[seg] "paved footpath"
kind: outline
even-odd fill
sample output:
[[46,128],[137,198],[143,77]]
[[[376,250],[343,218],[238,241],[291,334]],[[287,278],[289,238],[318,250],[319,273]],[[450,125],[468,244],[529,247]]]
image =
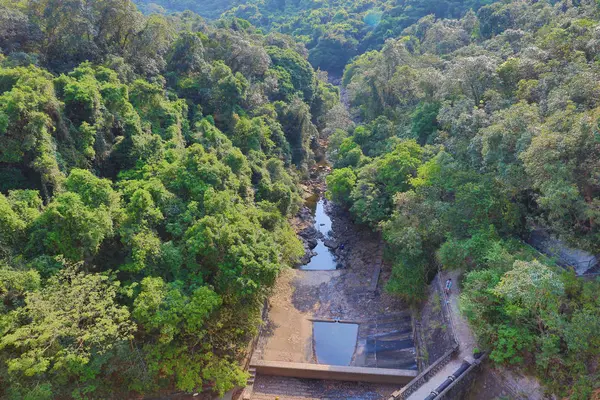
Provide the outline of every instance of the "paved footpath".
[[440,281],[444,284],[449,277],[453,282],[453,286],[448,300],[455,337],[459,344],[459,352],[450,362],[433,377],[409,397],[410,400],[423,400],[434,390],[440,385],[453,373],[459,368],[465,359],[472,360],[473,351],[476,346],[476,340],[467,322],[462,316],[458,306],[461,289],[459,281],[460,275],[460,271],[443,271],[440,276]]

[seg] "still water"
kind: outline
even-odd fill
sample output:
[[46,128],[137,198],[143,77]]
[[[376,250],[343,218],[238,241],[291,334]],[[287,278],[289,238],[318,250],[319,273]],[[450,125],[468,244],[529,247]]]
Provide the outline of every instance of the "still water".
[[313,322],[313,333],[316,357],[319,364],[348,366],[351,362],[356,346],[358,331],[358,324],[331,322]]
[[316,204],[315,213],[315,227],[323,236],[317,239],[317,246],[312,250],[317,254],[310,259],[309,263],[301,267],[302,270],[335,270],[337,267],[337,263],[334,255],[330,249],[326,245],[325,247],[324,239],[328,238],[332,227],[332,221],[325,211],[325,199],[320,198]]

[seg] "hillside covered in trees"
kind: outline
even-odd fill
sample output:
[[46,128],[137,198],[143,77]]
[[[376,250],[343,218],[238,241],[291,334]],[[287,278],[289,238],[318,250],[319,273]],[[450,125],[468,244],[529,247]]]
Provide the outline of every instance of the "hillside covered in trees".
[[15,399],[85,398],[124,398],[167,390],[224,392],[247,381],[240,360],[258,325],[260,308],[280,269],[294,264],[304,249],[286,220],[297,211],[300,201],[298,183],[313,161],[311,145],[326,122],[328,111],[338,103],[337,90],[320,79],[306,59],[305,50],[288,37],[262,34],[245,21],[232,20],[210,26],[194,14],[144,16],[131,2],[122,0],[61,2],[49,1],[0,1],[0,289],[0,397]]
[[234,16],[245,19],[266,32],[279,32],[290,35],[305,45],[309,52],[309,60],[314,67],[340,75],[349,59],[368,50],[380,48],[386,39],[397,37],[407,27],[426,15],[433,15],[437,18],[461,18],[468,10],[476,10],[483,5],[492,3],[493,0],[328,0],[321,1],[305,0],[195,0],[179,1],[157,0],[135,0],[148,11],[156,10],[156,6],[161,6],[163,12],[179,12],[189,9],[208,18],[215,18],[222,14],[226,18]]
[[205,18],[212,19],[217,19],[225,12],[242,2],[239,0],[156,0],[152,1],[144,0],[133,0],[140,10],[146,14],[150,14],[157,13],[161,14],[183,12],[189,10]]
[[600,330],[600,300],[598,283],[585,281],[561,269],[522,242],[533,228],[543,227],[567,243],[597,254],[600,250],[599,210],[600,192],[600,102],[598,58],[600,15],[596,2],[507,1],[486,6],[459,19],[423,18],[381,48],[356,57],[346,68],[343,79],[354,111],[364,122],[347,131],[338,130],[329,138],[329,153],[336,170],[328,177],[330,198],[347,206],[358,221],[383,231],[394,270],[386,288],[412,302],[420,301],[438,263],[444,268],[467,270],[461,307],[494,362],[535,371],[551,392],[572,399],[588,399],[599,384]]
[[[536,374],[552,394],[571,399],[590,399],[600,384],[600,283],[576,277],[522,242],[532,229],[541,227],[571,246],[600,253],[600,63],[600,9],[594,0],[529,1],[379,0],[230,0],[135,0],[0,0],[0,399],[124,398],[177,391],[224,392],[247,381],[242,365],[246,347],[260,325],[260,309],[280,270],[294,265],[305,252],[289,222],[302,204],[300,183],[307,178],[320,142],[328,142],[327,155],[334,169],[327,179],[329,198],[348,209],[357,223],[382,231],[393,272],[385,288],[411,304],[421,301],[438,266],[466,271],[461,308],[494,363]],[[340,94],[323,73],[340,76],[351,110],[340,105]]]

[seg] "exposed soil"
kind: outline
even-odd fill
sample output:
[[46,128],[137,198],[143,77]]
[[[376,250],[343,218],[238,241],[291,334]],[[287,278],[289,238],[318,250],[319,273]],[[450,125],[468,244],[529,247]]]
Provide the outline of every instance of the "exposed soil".
[[280,275],[269,301],[269,317],[262,331],[262,335],[259,341],[258,347],[262,353],[262,359],[295,362],[306,362],[312,358],[312,326],[308,310],[300,310],[292,305],[292,298],[294,294],[293,282],[297,279],[298,270],[286,270]]

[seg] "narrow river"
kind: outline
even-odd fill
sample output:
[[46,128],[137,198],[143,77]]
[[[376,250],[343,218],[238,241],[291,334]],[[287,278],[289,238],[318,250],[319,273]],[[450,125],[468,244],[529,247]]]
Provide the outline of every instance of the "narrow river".
[[314,227],[317,232],[317,245],[312,250],[315,255],[313,255],[308,263],[300,267],[303,270],[335,270],[337,267],[337,260],[331,249],[326,246],[325,240],[330,239],[330,235],[332,226],[332,221],[330,217],[326,212],[325,207],[327,200],[321,196],[316,204],[315,215],[314,213],[315,222]]

